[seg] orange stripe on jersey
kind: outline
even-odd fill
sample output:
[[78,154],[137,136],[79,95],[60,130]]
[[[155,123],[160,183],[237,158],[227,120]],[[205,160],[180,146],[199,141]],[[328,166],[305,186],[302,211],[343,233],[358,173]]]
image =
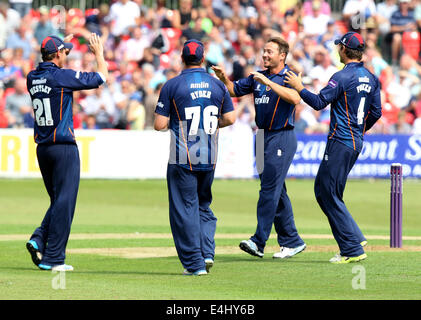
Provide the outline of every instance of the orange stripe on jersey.
[[367,115],[364,120],[364,124],[363,135],[365,134],[366,128],[366,121],[370,112],[368,112]]
[[182,121],[178,111],[178,109],[174,99],[173,98],[173,103],[175,107],[176,112],[180,123],[180,126],[184,142],[187,152],[187,154],[189,162],[190,169],[192,172],[192,167],[190,157],[189,151],[186,139],[184,135],[184,133]]
[[64,90],[62,87],[61,91],[61,95],[60,110],[60,122],[62,119],[62,114],[63,98],[63,90]]
[[354,150],[356,150],[354,137],[353,134],[350,122],[350,119],[348,109],[347,99],[346,92],[344,92],[345,101],[346,107],[346,111],[348,120],[348,124],[351,134],[352,137]]
[[280,100],[280,96],[279,96],[275,107],[273,115],[271,121],[269,129],[270,131],[274,120],[274,118],[275,114],[277,110],[278,105]]
[[73,133],[70,127],[69,128],[68,127],[69,131],[73,137],[74,138],[75,138]]
[[54,131],[53,141],[55,144],[56,138],[56,133],[57,127]]
[[335,135],[337,127],[337,123],[336,122],[334,129],[334,130],[330,137],[329,138],[329,139],[333,139],[331,138]]
[[[289,120],[287,117],[286,123],[285,121],[284,128],[285,128],[288,123],[288,119]],[[293,114],[296,108],[296,106],[294,106],[294,108],[291,114]]]

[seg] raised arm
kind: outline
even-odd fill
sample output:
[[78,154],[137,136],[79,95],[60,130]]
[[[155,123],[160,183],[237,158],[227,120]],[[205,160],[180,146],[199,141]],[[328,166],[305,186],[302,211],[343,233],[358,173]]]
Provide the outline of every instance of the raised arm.
[[89,41],[89,46],[91,50],[94,54],[96,59],[97,65],[97,72],[101,74],[105,79],[104,78],[105,82],[108,77],[108,67],[106,62],[104,58],[104,50],[102,42],[100,38],[96,33],[92,33],[90,38]]
[[259,72],[252,72],[249,74],[253,75],[255,80],[264,85],[268,86],[277,94],[281,97],[281,99],[291,104],[296,105],[301,101],[301,98],[299,94],[296,90],[282,86],[272,81],[266,77],[266,76]]
[[227,77],[224,70],[220,67],[216,66],[212,66],[211,68],[215,73],[215,74],[224,84],[226,86],[231,97],[236,97],[236,95],[234,91],[234,85],[232,81]]
[[301,78],[301,73],[297,75],[291,71],[287,71],[285,79],[285,83],[289,84],[293,89],[297,91],[302,99],[311,107],[316,110],[320,110],[326,107],[330,103],[336,99],[340,90],[340,89],[336,81],[331,78],[327,86],[320,91],[320,94],[314,94],[304,88]]

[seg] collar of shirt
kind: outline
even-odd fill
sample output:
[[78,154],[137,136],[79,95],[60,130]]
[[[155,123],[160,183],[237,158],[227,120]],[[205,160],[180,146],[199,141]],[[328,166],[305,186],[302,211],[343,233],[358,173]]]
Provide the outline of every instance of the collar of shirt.
[[182,72],[182,74],[196,72],[205,72],[207,71],[203,68],[199,67],[195,68],[190,68],[182,70],[181,74]]
[[39,69],[44,69],[53,67],[54,68],[60,68],[57,65],[51,62],[40,62],[38,66]]
[[344,68],[350,67],[353,66],[363,66],[363,62],[351,62],[347,64],[346,64]]
[[289,66],[286,63],[284,67],[281,71],[280,69],[280,72],[276,74],[270,74],[267,68],[265,71],[264,69],[263,74],[268,77],[277,76],[284,77],[286,72],[290,70]]

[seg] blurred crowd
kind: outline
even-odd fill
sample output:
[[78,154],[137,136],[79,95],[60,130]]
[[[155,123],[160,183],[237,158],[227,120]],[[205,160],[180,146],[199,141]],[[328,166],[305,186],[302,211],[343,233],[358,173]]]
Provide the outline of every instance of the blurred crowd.
[[[95,90],[74,92],[74,127],[90,129],[123,129],[140,130],[152,128],[154,110],[162,84],[182,71],[181,53],[180,49],[185,40],[193,38],[201,40],[206,48],[206,68],[211,73],[211,65],[221,65],[233,80],[248,76],[251,71],[262,69],[262,49],[266,40],[272,36],[281,36],[290,43],[290,52],[286,60],[292,69],[303,74],[303,81],[309,90],[317,92],[326,85],[330,77],[342,67],[333,41],[349,30],[355,30],[361,33],[366,41],[364,60],[366,67],[381,80],[383,116],[370,132],[389,134],[421,134],[421,66],[420,61],[421,0],[388,0],[378,3],[373,0],[345,0],[342,12],[332,12],[329,2],[318,0],[229,0],[179,0],[178,10],[167,8],[164,1],[156,0],[150,8],[141,0],[124,0],[104,2],[94,9],[82,10],[57,6],[32,9],[31,1],[0,2],[0,128],[33,127],[33,117],[30,97],[26,90],[26,74],[40,63],[40,44],[47,35],[74,35],[72,41],[74,48],[68,56],[68,68],[84,71],[95,71],[95,60],[87,45],[87,40],[92,32],[99,34],[104,44],[106,59],[109,65],[110,75],[107,85]],[[296,131],[300,133],[327,133],[329,124],[329,108],[317,112],[302,102],[296,108]],[[255,127],[253,100],[248,96],[234,100],[240,121]]]

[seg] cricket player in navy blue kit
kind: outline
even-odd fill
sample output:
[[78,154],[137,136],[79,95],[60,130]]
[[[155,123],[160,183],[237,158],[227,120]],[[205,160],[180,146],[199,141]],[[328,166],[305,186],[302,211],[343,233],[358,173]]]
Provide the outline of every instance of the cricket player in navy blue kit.
[[300,77],[288,71],[285,82],[299,92],[302,99],[315,110],[320,110],[331,104],[331,110],[330,129],[325,152],[316,177],[314,187],[316,198],[321,208],[327,217],[335,239],[339,245],[340,253],[333,257],[329,262],[340,264],[361,261],[367,257],[363,248],[367,242],[358,226],[347,209],[343,201],[343,195],[348,175],[362,150],[364,133],[371,128],[381,116],[380,83],[377,78],[366,69],[361,61],[363,51],[365,46],[363,38],[357,32],[350,32],[334,42],[338,47],[341,62],[345,64],[344,68],[332,76],[326,87],[322,89],[318,95],[312,93],[303,87]]
[[[290,47],[282,38],[273,37],[268,40],[263,49],[263,62],[266,70],[253,73],[246,78],[231,82],[220,67],[212,67],[218,78],[226,85],[231,96],[241,96],[252,93],[254,97],[256,115],[255,120],[259,129],[264,130],[264,157],[263,170],[260,174],[261,186],[257,208],[257,228],[255,234],[248,240],[241,241],[240,248],[250,254],[262,258],[264,254],[264,249],[274,224],[278,237],[278,242],[280,246],[280,252],[274,253],[273,258],[289,258],[303,251],[307,247],[298,234],[295,224],[291,202],[288,196],[285,181],[287,173],[296,151],[297,142],[294,130],[294,117],[295,105],[299,103],[301,99],[295,90],[284,86],[285,74],[291,69],[284,63]],[[259,78],[260,74],[278,84],[280,89],[277,93],[268,86],[263,84]]]
[[235,123],[235,113],[230,96],[224,84],[207,73],[201,66],[204,61],[204,48],[202,42],[195,40],[189,40],[183,46],[182,57],[185,67],[181,74],[165,83],[161,90],[155,113],[154,129],[159,130],[165,130],[169,128],[171,132],[170,157],[167,170],[167,179],[170,223],[176,249],[180,260],[184,268],[183,275],[206,275],[214,263],[215,245],[214,238],[217,220],[210,208],[212,197],[211,189],[217,157],[217,151],[218,129]]
[[97,88],[106,81],[108,74],[107,66],[103,56],[103,47],[100,39],[96,34],[92,34],[88,44],[95,55],[98,68],[98,72],[78,72],[68,69],[62,69],[66,62],[66,57],[73,45],[67,42],[72,36],[67,37],[63,40],[55,36],[46,37],[41,44],[42,63],[27,75],[27,88],[31,97],[35,115],[34,132],[34,138],[37,145],[37,158],[46,189],[50,197],[50,206],[39,228],[35,230],[26,246],[35,265],[43,270],[72,271],[73,267],[65,264],[65,250],[69,236],[75,208],[80,178],[80,160],[74,134],[72,104],[73,106],[73,91]]

